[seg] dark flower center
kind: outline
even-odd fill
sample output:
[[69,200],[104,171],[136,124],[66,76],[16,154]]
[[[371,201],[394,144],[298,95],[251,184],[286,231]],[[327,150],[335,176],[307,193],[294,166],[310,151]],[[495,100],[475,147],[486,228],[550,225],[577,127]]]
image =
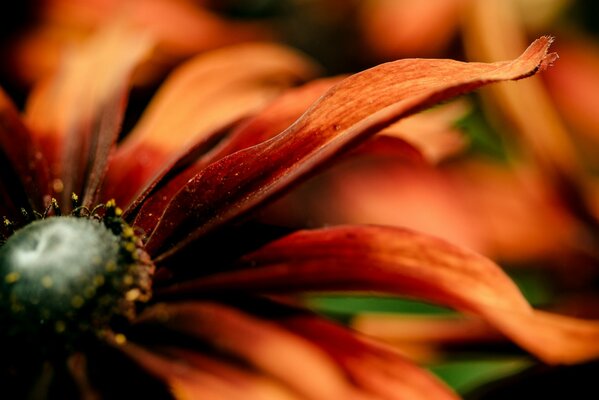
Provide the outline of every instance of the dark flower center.
[[55,347],[77,347],[78,340],[88,334],[103,335],[113,330],[113,324],[133,319],[137,302],[147,301],[150,296],[150,280],[152,267],[131,228],[119,219],[112,218],[103,222],[93,218],[69,216],[59,216],[35,221],[15,232],[0,249],[0,325],[2,329],[0,335],[18,340],[25,338],[35,340],[39,338]]

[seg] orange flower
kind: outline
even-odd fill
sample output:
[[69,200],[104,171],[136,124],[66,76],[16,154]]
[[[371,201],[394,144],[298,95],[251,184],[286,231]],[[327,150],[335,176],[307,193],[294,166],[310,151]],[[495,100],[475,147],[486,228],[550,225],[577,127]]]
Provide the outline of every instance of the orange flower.
[[[498,266],[481,256],[427,236],[399,228],[379,226],[349,226],[289,232],[260,224],[252,212],[388,125],[440,101],[495,81],[524,78],[549,65],[556,56],[547,52],[551,39],[539,38],[517,59],[490,64],[437,60],[403,60],[385,64],[341,80],[316,81],[273,97],[291,83],[311,78],[313,66],[293,51],[272,45],[254,44],[224,50],[189,61],[171,76],[132,132],[117,144],[131,72],[149,51],[150,42],[120,25],[104,32],[67,58],[61,70],[34,88],[23,119],[4,93],[0,98],[1,213],[6,215],[0,258],[0,320],[3,325],[0,370],[3,392],[11,397],[80,398],[247,398],[251,399],[456,398],[443,384],[384,345],[377,344],[305,310],[289,295],[320,290],[385,292],[437,302],[477,316],[543,360],[553,363],[573,363],[599,356],[599,324],[534,311]],[[307,110],[297,121],[285,125],[299,107]]]

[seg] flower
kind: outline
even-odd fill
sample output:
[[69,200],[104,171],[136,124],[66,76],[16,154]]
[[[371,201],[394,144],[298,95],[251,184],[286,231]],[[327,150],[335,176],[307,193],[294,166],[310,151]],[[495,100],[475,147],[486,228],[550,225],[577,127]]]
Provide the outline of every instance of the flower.
[[440,303],[477,316],[547,363],[574,363],[599,356],[599,324],[533,310],[497,265],[481,256],[429,236],[398,228],[379,226],[344,226],[291,232],[260,224],[252,212],[393,122],[450,97],[496,81],[524,78],[548,66],[556,57],[547,51],[552,39],[542,36],[515,60],[490,64],[457,62],[449,60],[402,60],[382,65],[347,78],[318,80],[280,93],[288,84],[312,77],[315,68],[297,53],[274,45],[252,44],[202,56],[182,66],[167,80],[134,129],[118,144],[129,76],[151,47],[151,39],[120,25],[106,29],[67,57],[60,71],[35,86],[22,118],[4,92],[0,98],[1,212],[4,216],[4,241],[0,250],[2,340],[0,370],[3,393],[11,397],[56,398],[125,398],[134,397],[295,399],[370,398],[456,398],[455,394],[436,379],[389,348],[358,335],[303,308],[295,294],[313,291],[371,291],[398,294]]

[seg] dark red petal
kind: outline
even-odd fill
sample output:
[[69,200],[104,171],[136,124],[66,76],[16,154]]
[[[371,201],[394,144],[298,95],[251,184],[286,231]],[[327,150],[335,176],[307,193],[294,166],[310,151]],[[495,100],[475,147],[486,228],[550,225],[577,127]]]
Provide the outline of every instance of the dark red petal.
[[[186,170],[192,162],[200,158],[213,147],[215,142],[221,140],[226,136],[228,132],[241,122],[237,119],[233,119],[228,121],[222,121],[223,125],[205,132],[203,136],[191,146],[177,156],[167,161],[162,163],[161,169],[156,173],[152,179],[146,180],[132,200],[129,204],[125,206],[123,215],[126,220],[131,220],[138,216],[141,207],[149,201],[148,197],[157,193],[163,186],[165,182],[171,182],[181,169]],[[114,193],[119,192],[124,193],[126,189],[111,186],[107,191]],[[150,148],[141,151],[147,155],[153,151]],[[134,176],[141,182],[141,175],[137,175],[133,173],[129,177]],[[133,165],[133,169],[139,168]]]
[[[91,144],[88,148],[88,155],[85,165],[86,171],[85,175],[86,180],[82,183],[82,187],[81,191],[83,192],[82,205],[90,207],[97,203],[100,191],[108,166],[109,155],[114,148],[120,132],[124,115],[125,108],[127,87],[123,86],[120,90],[115,91],[112,97],[107,99],[105,103],[101,105],[95,117],[91,122],[89,127],[91,132],[90,139]],[[74,158],[76,151],[81,149],[73,148],[67,145],[67,149],[72,148]],[[65,196],[70,193],[65,186]],[[69,168],[65,168],[67,175],[69,175]]]
[[[147,53],[151,45],[149,38],[117,23],[104,28],[82,46],[76,48],[65,56],[64,62],[57,71],[35,87],[28,101],[26,113],[27,122],[38,139],[48,160],[52,177],[62,182],[54,187],[57,192],[62,192],[63,206],[69,208],[71,193],[83,194],[84,205],[91,205],[103,178],[109,153],[118,136],[125,106],[124,98],[132,70]],[[84,194],[84,188],[89,182],[90,188]]]
[[252,146],[271,138],[285,129],[306,111],[311,104],[335,83],[339,82],[341,78],[333,78],[314,81],[298,88],[290,89],[276,99],[256,115],[240,126],[218,146],[212,151],[206,154],[180,173],[166,182],[159,183],[162,187],[154,193],[144,204],[136,218],[134,224],[141,227],[148,235],[152,232],[166,206],[177,192],[193,177],[203,170],[208,164],[244,148]]
[[[12,167],[3,166],[1,174],[10,174],[11,170],[17,175],[18,182],[10,183],[11,179],[3,176],[2,183],[8,194],[19,206],[42,211],[45,203],[44,196],[51,194],[48,169],[44,158],[31,133],[23,123],[15,106],[0,87],[0,155],[6,158]],[[20,192],[21,198],[18,199]],[[26,199],[22,198],[24,194]]]
[[352,151],[348,156],[352,157],[359,156],[389,157],[395,160],[411,163],[422,164],[426,163],[425,157],[420,150],[407,141],[402,138],[383,134],[371,138]]
[[210,141],[210,135],[221,130],[232,123],[255,113],[284,88],[314,76],[316,69],[312,63],[300,54],[287,48],[273,44],[253,43],[229,47],[200,55],[177,68],[162,86],[133,130],[123,141],[112,160],[108,174],[106,196],[114,197],[123,208],[128,207],[131,201],[164,172],[165,167],[169,166],[190,148],[201,142]]
[[556,54],[546,54],[552,39],[545,37],[537,40],[518,59],[493,64],[465,63],[449,60],[402,60],[381,65],[348,78],[325,94],[306,114],[283,133],[264,143],[233,154],[211,165],[192,179],[171,201],[147,245],[150,252],[166,257],[205,233],[246,213],[306,176],[341,152],[399,119],[440,101],[492,82],[527,77],[546,66],[556,59]]

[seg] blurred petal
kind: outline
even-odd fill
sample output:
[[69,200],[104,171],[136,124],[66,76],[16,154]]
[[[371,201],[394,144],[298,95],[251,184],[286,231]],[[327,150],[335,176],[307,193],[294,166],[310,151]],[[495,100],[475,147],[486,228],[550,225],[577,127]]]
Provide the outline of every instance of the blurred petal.
[[570,363],[588,360],[599,357],[599,322],[579,320],[533,310],[506,274],[493,262],[475,253],[455,247],[443,241],[398,228],[382,227],[338,227],[312,231],[300,231],[273,242],[242,258],[244,269],[181,283],[159,291],[161,295],[191,292],[201,293],[216,292],[222,294],[228,290],[260,292],[335,291],[371,291],[395,293],[441,304],[479,316],[515,342],[548,363]]
[[[555,177],[556,172],[566,177],[580,176],[580,164],[568,133],[540,80],[534,78],[518,85],[501,84],[488,89],[489,99],[498,108],[505,120],[521,138],[535,160],[550,177]],[[524,48],[526,37],[515,6],[515,0],[471,0],[465,23],[465,46],[470,58],[490,61],[501,60],[519,53]]]
[[322,348],[341,365],[358,385],[379,396],[386,399],[408,400],[445,399],[458,399],[455,394],[428,371],[406,360],[398,354],[385,346],[371,342],[350,333],[347,329],[315,316],[304,315],[284,319],[282,323],[294,332],[305,337]]
[[[2,166],[2,185],[6,185],[5,189],[9,190],[12,201],[20,202],[19,206],[30,210],[42,210],[45,205],[44,197],[50,195],[49,177],[45,160],[33,138],[31,133],[24,124],[15,106],[0,87],[0,156],[7,158],[11,166]],[[12,170],[18,177],[9,178],[3,174],[9,174]]]
[[555,54],[546,54],[552,39],[544,37],[534,42],[524,54],[515,60],[491,64],[465,63],[448,60],[402,60],[381,65],[348,78],[330,90],[295,123],[284,132],[271,140],[231,155],[211,165],[196,176],[175,196],[165,211],[159,224],[147,243],[148,250],[155,254],[166,250],[168,255],[212,229],[246,213],[300,180],[352,145],[399,119],[442,100],[496,81],[526,77],[545,67],[555,60]]
[[186,400],[201,399],[226,399],[239,398],[261,400],[299,400],[299,397],[286,390],[274,381],[270,381],[266,377],[248,372],[216,359],[211,359],[189,350],[173,349],[162,349],[162,354],[145,349],[133,344],[127,344],[120,348],[150,373],[166,383],[171,389],[176,399]]
[[599,321],[583,320],[536,310],[529,314],[514,312],[504,309],[493,309],[489,322],[521,346],[547,363],[554,364],[573,364],[592,360],[599,357]]
[[503,337],[482,320],[474,318],[465,318],[461,316],[449,316],[401,315],[389,313],[374,314],[369,313],[358,315],[352,319],[351,326],[358,331],[372,337],[382,339],[387,342],[396,344],[406,342],[411,343],[418,342],[442,344],[451,343],[467,343],[498,340]]
[[193,368],[185,364],[160,355],[133,344],[128,343],[118,348],[138,363],[149,373],[166,384],[169,388],[174,398],[183,400],[204,398],[207,399],[225,399],[231,395],[230,385],[224,384],[219,378]]
[[144,83],[150,79],[154,79],[175,62],[185,57],[207,50],[244,41],[269,38],[270,34],[264,27],[255,23],[227,20],[202,8],[197,2],[182,0],[43,0],[38,10],[42,24],[29,32],[15,44],[11,56],[11,61],[17,74],[27,82],[32,82],[54,70],[59,62],[61,52],[68,46],[81,41],[114,19],[122,19],[132,26],[149,33],[157,42],[157,47],[149,61],[135,72],[135,82]]
[[578,133],[584,135],[592,140],[592,146],[588,146],[596,157],[597,152],[596,148],[599,143],[599,116],[597,112],[599,108],[599,77],[597,73],[599,69],[599,48],[595,42],[589,39],[581,39],[576,40],[561,39],[559,49],[562,60],[557,68],[543,78],[552,97],[560,111],[572,127],[576,129]]
[[298,336],[292,334],[272,323],[260,320],[228,307],[209,303],[170,303],[159,304],[144,311],[140,318],[140,323],[157,323],[170,329],[190,335],[207,342],[218,350],[245,361],[254,367],[279,380],[302,396],[311,399],[345,399],[353,391],[340,370],[320,349]]
[[100,184],[106,167],[107,157],[118,136],[124,110],[124,100],[131,72],[150,47],[150,40],[118,23],[101,31],[88,42],[68,55],[61,69],[35,88],[27,102],[26,121],[41,144],[43,152],[47,156],[53,177],[62,181],[63,198],[69,199],[72,191],[81,194],[85,183],[90,185],[85,201],[91,202]]
[[302,198],[305,217],[316,225],[349,223],[354,224],[380,224],[402,226],[443,238],[455,244],[466,246],[495,259],[519,261],[553,256],[564,252],[579,239],[577,235],[579,226],[571,215],[564,211],[564,205],[556,199],[540,176],[520,166],[510,168],[485,160],[474,159],[436,168],[393,161],[363,163],[355,162],[337,166],[322,176],[323,181],[313,184],[323,188],[315,195],[307,189]]
[[422,363],[430,364],[441,361],[454,346],[467,346],[503,342],[508,339],[487,323],[479,318],[464,317],[463,315],[422,315],[387,313],[361,313],[352,318],[350,326],[357,331],[369,337],[389,343],[403,355],[412,360]]
[[465,100],[459,100],[439,106],[435,108],[422,113],[419,113],[404,119],[383,130],[381,134],[389,135],[399,137],[405,140],[421,150],[427,160],[433,163],[437,163],[459,152],[465,148],[466,144],[466,140],[464,136],[458,129],[454,127],[455,123],[469,111],[469,106]]
[[516,4],[520,12],[521,17],[528,30],[532,32],[543,32],[556,27],[553,25],[574,2],[573,0],[516,0]]
[[275,380],[244,367],[241,365],[235,365],[229,361],[214,358],[210,358],[203,354],[194,352],[187,349],[172,347],[174,348],[160,349],[170,356],[179,358],[199,369],[216,376],[222,377],[224,384],[228,383],[228,389],[233,397],[247,399],[294,399],[299,400],[298,396]]
[[289,49],[272,44],[254,44],[236,46],[201,55],[179,67],[162,86],[137,125],[119,147],[110,165],[107,187],[112,190],[105,194],[107,198],[114,197],[122,207],[127,207],[137,193],[141,193],[146,185],[159,176],[168,162],[174,160],[188,148],[211,139],[211,134],[257,111],[284,88],[296,82],[312,77],[315,73],[315,66],[301,55]]
[[376,57],[384,59],[392,59],[406,57],[432,57],[441,55],[456,36],[460,20],[460,10],[464,0],[430,0],[426,1],[412,0],[375,0],[362,3],[360,27],[368,48]]
[[86,356],[81,353],[72,354],[67,361],[67,366],[71,376],[75,382],[79,390],[80,398],[86,400],[100,400],[101,396],[91,384],[87,371],[87,363]]

